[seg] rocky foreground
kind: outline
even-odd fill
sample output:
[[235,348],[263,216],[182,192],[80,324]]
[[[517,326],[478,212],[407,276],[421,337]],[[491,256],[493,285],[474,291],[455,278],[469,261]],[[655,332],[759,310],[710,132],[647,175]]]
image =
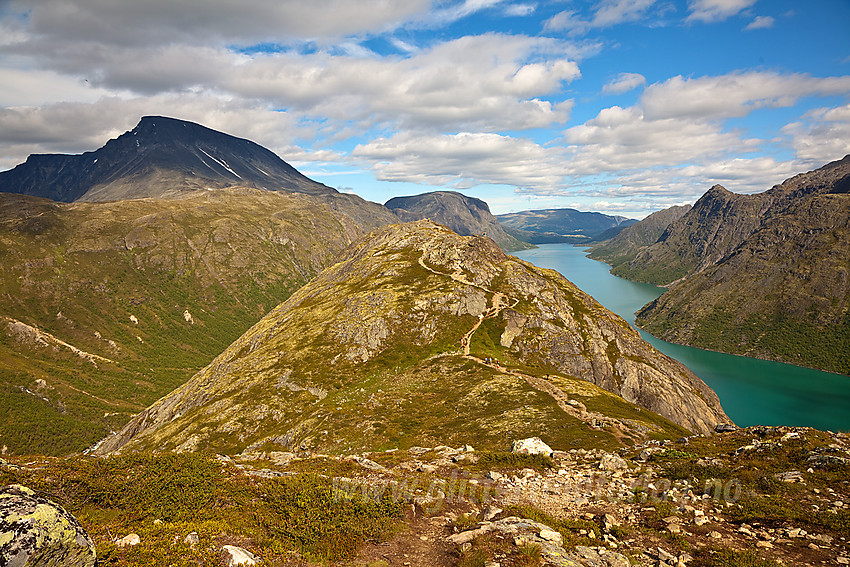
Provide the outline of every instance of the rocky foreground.
[[559,451],[538,444],[531,453],[477,451],[472,447],[424,447],[336,457],[278,452],[209,457],[195,455],[17,460],[1,463],[0,482],[26,484],[74,512],[97,546],[99,565],[253,565],[304,565],[319,561],[339,565],[387,566],[512,566],[553,565],[577,567],[783,565],[850,565],[850,485],[850,439],[847,434],[788,427],[725,428],[714,437],[694,436],[674,441],[651,441],[612,452],[578,449]]

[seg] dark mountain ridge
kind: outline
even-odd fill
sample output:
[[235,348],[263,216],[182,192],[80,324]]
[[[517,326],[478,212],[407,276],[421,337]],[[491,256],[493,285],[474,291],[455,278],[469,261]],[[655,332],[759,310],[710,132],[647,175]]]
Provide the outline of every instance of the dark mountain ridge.
[[755,194],[736,194],[719,185],[715,185],[704,194],[687,213],[671,223],[663,232],[655,243],[638,252],[634,259],[618,268],[617,275],[659,285],[668,285],[677,280],[721,262],[769,220],[781,216],[804,200],[820,194],[839,194],[848,192],[847,172],[850,167],[850,155],[814,171],[797,175],[764,192]]
[[189,190],[219,188],[238,185],[263,189],[323,195],[336,194],[336,190],[309,179],[268,149],[248,140],[235,137],[192,122],[159,116],[145,116],[134,129],[108,142],[97,150],[78,155],[46,154],[30,155],[26,162],[0,174],[0,191],[25,194],[64,202],[83,201],[105,201],[149,197],[165,197]]
[[636,220],[620,216],[613,216],[595,212],[586,212],[568,208],[557,208],[526,211],[497,215],[498,220],[509,234],[533,244],[539,244],[555,242],[564,242],[581,243],[613,236],[609,231],[620,230],[637,222]]
[[506,233],[497,218],[491,214],[488,204],[482,200],[451,191],[436,191],[413,196],[402,196],[393,198],[386,202],[385,206],[396,214],[404,222],[428,219],[448,227],[459,235],[468,236],[485,234],[490,237],[501,247],[507,251],[523,250],[533,247]]
[[[672,223],[680,218],[691,209],[691,205],[682,205],[668,208],[651,214],[637,223],[622,229],[616,234],[593,246],[590,250],[589,257],[606,262],[612,266],[612,273],[619,276],[629,277],[620,273],[624,265],[628,268],[629,263],[645,248],[654,244],[658,241]],[[641,279],[637,273],[630,273],[631,279]]]

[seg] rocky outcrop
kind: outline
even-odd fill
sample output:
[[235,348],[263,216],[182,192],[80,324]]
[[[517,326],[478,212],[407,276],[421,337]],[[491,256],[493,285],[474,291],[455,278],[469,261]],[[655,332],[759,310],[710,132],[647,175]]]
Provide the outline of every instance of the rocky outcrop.
[[[499,447],[505,437],[539,437],[548,443],[569,432],[556,424],[586,418],[590,414],[567,403],[571,395],[582,396],[589,411],[603,388],[693,431],[710,432],[717,423],[728,421],[714,393],[682,365],[653,349],[626,323],[558,274],[506,255],[488,238],[459,236],[432,222],[421,221],[384,228],[357,242],[341,258],[258,323],[190,381],[131,420],[123,430],[99,446],[100,453],[130,448],[198,450],[215,441],[218,450],[239,451],[277,445],[287,449],[340,451],[396,443],[449,442],[461,437],[481,446]],[[328,393],[321,398],[310,395],[308,388],[320,388]],[[660,421],[646,428],[667,427]]]
[[511,450],[512,453],[523,454],[552,456],[553,452],[552,448],[547,445],[538,437],[534,437],[526,439],[517,440],[512,443]]
[[505,251],[523,250],[534,247],[506,233],[497,218],[492,215],[486,202],[451,191],[436,191],[413,196],[395,197],[386,202],[385,206],[396,214],[403,221],[414,221],[427,219],[446,226],[461,236],[487,235]]
[[523,546],[527,549],[532,546],[539,549],[541,564],[562,567],[629,567],[630,561],[623,555],[616,552],[596,549],[585,546],[576,546],[575,551],[565,551],[562,535],[545,524],[528,519],[511,516],[492,522],[481,522],[476,528],[453,535],[447,539],[451,542],[461,546],[465,545],[469,546],[471,541],[490,533],[495,533],[519,546]]
[[28,564],[46,567],[94,567],[96,560],[96,551],[93,542],[79,522],[62,508],[21,485],[11,485],[0,489],[0,563],[7,567],[23,567]]
[[227,567],[248,566],[257,565],[259,561],[251,552],[241,547],[230,545],[224,545],[222,548],[222,553],[224,561]]

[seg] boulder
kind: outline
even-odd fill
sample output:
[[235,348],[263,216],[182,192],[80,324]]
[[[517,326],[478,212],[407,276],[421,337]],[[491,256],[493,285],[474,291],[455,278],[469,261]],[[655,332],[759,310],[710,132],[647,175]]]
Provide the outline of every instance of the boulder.
[[257,565],[259,561],[257,557],[246,549],[236,546],[228,545],[224,545],[222,549],[224,556],[225,564],[229,567],[235,567],[243,565],[250,566]]
[[511,445],[511,452],[519,454],[534,454],[532,455],[542,454],[551,457],[553,456],[553,450],[538,437],[534,437],[515,441]]
[[115,543],[118,548],[132,547],[141,543],[141,540],[139,535],[135,533],[131,533],[115,541]]
[[717,433],[733,432],[739,430],[734,424],[720,423],[714,426],[714,431]]
[[198,533],[193,531],[188,534],[184,539],[184,543],[188,545],[194,549],[200,540]]
[[22,567],[26,565],[38,565],[44,567],[94,567],[96,560],[96,550],[93,542],[78,521],[61,507],[36,494],[30,489],[20,485],[10,485],[0,489],[0,564],[9,567]]

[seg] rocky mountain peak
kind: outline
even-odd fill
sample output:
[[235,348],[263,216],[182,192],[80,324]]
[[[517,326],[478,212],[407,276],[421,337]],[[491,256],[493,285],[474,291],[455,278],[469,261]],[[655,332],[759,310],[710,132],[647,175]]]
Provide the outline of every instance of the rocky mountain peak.
[[108,142],[97,150],[78,155],[33,155],[24,163],[9,171],[0,172],[0,191],[44,197],[59,201],[105,201],[151,197],[171,197],[192,190],[244,186],[262,189],[304,193],[323,196],[337,194],[335,190],[306,177],[271,151],[251,141],[220,132],[192,122],[160,116],[145,116],[135,128]]

